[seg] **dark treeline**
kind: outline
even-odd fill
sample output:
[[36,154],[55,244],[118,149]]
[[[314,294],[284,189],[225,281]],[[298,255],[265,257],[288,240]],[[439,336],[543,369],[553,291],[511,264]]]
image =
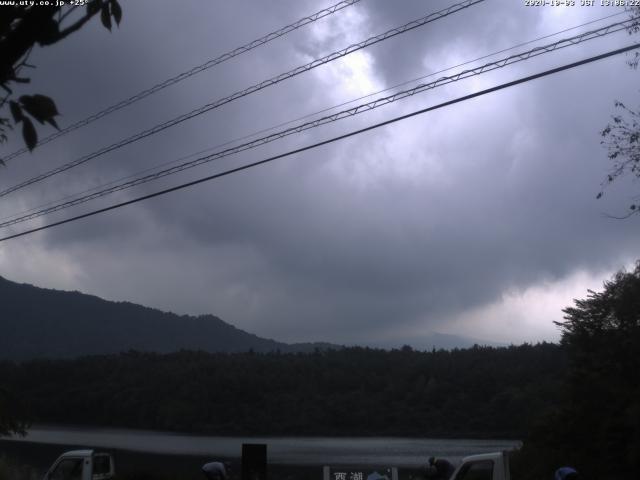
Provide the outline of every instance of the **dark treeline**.
[[556,322],[562,333],[561,345],[566,350],[568,362],[566,380],[562,386],[560,401],[556,407],[548,411],[534,423],[521,451],[518,462],[519,478],[552,478],[552,469],[563,463],[575,466],[586,479],[640,479],[640,260],[632,271],[619,271],[612,280],[605,282],[602,292],[589,291],[587,298],[574,301],[574,306],[564,309],[564,321]]
[[21,398],[33,422],[108,426],[183,431],[217,434],[388,435],[502,437],[523,438],[533,420],[557,403],[566,368],[565,350],[557,345],[545,343],[504,348],[476,347],[464,350],[419,352],[408,347],[391,351],[358,348],[324,351],[308,354],[251,353],[217,354],[185,351],[173,354],[129,353],[66,359],[0,363],[0,376],[7,387]]

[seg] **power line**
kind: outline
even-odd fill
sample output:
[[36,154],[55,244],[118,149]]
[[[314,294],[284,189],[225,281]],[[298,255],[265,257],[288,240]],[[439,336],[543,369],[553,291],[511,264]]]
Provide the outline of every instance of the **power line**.
[[[104,109],[38,141],[37,145],[43,145],[121,109],[128,106],[161,90],[231,59],[272,41],[302,27],[357,3],[362,0],[343,0],[333,5],[303,18],[297,21],[230,51],[168,79]],[[13,152],[2,159],[5,163],[29,151],[26,147]]]
[[390,91],[403,86],[479,61],[517,48],[535,43],[539,41],[614,17],[628,13],[621,11],[609,15],[530,40],[455,65],[385,88],[315,112],[280,123],[276,125],[253,132],[196,152],[168,161],[159,164],[87,189],[73,194],[35,206],[23,211],[0,218],[0,222],[24,215],[49,206],[114,184],[143,174],[202,154],[276,129],[353,103],[357,101]]
[[63,165],[13,186],[0,192],[0,197],[7,195],[15,191],[87,162],[102,155],[152,135],[233,101],[261,90],[308,71],[354,52],[440,19],[486,0],[465,0],[465,1],[451,6],[408,23],[379,35],[371,37],[359,43],[352,45],[289,71],[266,80],[226,97],[205,105],[187,113],[134,135]]
[[0,228],[18,224],[51,213],[73,207],[101,197],[190,169],[206,163],[258,147],[279,139],[384,106],[399,100],[454,82],[511,65],[544,54],[627,29],[629,25],[637,19],[633,18],[626,21],[614,23],[601,28],[564,39],[473,68],[447,77],[442,77],[433,82],[422,84],[410,89],[360,105],[259,138],[243,144],[208,155],[132,180],[49,207],[8,220],[0,223]]
[[159,191],[73,217],[60,221],[0,238],[1,242],[58,226],[153,198],[226,176],[286,157],[329,144],[385,126],[393,123],[481,96],[524,83],[623,53],[640,47],[640,43],[637,43],[578,61],[505,83],[477,92],[400,116],[379,123],[319,142],[296,149],[258,161]]

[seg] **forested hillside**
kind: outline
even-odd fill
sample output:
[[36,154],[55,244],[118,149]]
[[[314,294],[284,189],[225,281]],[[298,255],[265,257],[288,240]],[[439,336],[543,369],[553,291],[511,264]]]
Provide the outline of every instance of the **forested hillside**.
[[321,344],[288,344],[259,337],[241,330],[212,315],[192,316],[174,314],[127,302],[114,302],[78,292],[70,292],[40,288],[31,285],[15,283],[0,277],[0,301],[2,308],[0,319],[0,358],[17,360],[44,358],[74,357],[84,355],[117,353],[133,349],[141,351],[170,352],[186,349],[222,352],[239,352],[251,350],[261,352],[276,351],[312,351],[316,346],[327,347]]
[[216,434],[387,435],[502,437],[522,437],[533,419],[555,404],[565,368],[565,352],[554,343],[503,348],[477,347],[464,350],[420,352],[407,348],[390,351],[355,348],[306,354],[214,354],[186,351],[173,354],[145,354],[132,352],[120,355],[87,357],[71,360],[39,360],[18,364],[10,362],[0,363],[0,377],[15,395],[23,400],[34,422],[111,426],[201,432]]

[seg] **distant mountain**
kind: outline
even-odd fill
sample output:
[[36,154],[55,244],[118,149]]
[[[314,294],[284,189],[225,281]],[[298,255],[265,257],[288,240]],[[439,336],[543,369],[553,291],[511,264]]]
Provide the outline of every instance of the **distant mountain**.
[[0,277],[0,359],[24,360],[35,358],[54,358],[116,353],[132,350],[166,353],[184,349],[214,352],[245,352],[251,350],[258,352],[280,351],[285,352],[312,351],[316,348],[340,347],[324,343],[289,344],[259,337],[239,329],[212,315],[192,316],[173,314],[127,302],[113,302],[75,291],[71,292],[40,288],[27,284],[19,284]]

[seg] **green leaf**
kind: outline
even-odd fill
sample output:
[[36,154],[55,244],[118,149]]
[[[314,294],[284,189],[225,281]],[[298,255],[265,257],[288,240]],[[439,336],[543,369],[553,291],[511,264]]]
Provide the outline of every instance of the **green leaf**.
[[10,109],[15,123],[18,123],[23,120],[24,117],[20,106],[17,102],[13,101],[10,101]]
[[28,117],[23,117],[23,128],[22,132],[24,140],[29,150],[32,151],[35,147],[37,143],[37,134],[34,125]]
[[87,5],[87,14],[89,15],[93,15],[97,13],[100,9],[101,4],[100,0],[91,0]]
[[111,31],[111,21],[109,8],[109,4],[106,3],[102,5],[101,14],[101,19],[102,23],[105,27],[106,28]]
[[20,101],[23,108],[26,111],[41,124],[45,122],[49,123],[55,127],[58,128],[53,117],[60,115],[53,100],[46,96],[37,94],[31,96],[25,95],[20,97]]
[[52,126],[58,130],[60,130],[60,129],[56,122],[53,118],[50,118],[45,121],[48,123]]
[[59,34],[59,26],[57,21],[52,18],[48,18],[39,24],[35,37],[36,41],[41,45],[50,45],[54,43],[58,40]]
[[111,10],[112,15],[118,26],[120,24],[122,16],[122,10],[117,0],[110,0]]

